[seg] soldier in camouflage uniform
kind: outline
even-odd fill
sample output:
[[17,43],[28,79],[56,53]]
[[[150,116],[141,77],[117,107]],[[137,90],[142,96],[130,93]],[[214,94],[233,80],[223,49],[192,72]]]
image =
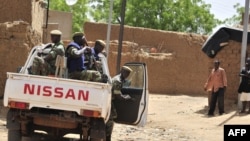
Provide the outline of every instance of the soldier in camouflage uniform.
[[96,70],[102,73],[102,71],[103,73],[101,64],[100,60],[101,61],[98,55],[100,53],[104,54],[105,57],[107,53],[103,52],[106,46],[105,42],[102,40],[96,40],[94,47],[86,47],[85,54],[84,52],[85,62],[85,66],[86,66],[88,70]]
[[[129,75],[132,71],[132,69],[126,66],[123,66],[121,69],[121,73],[112,78],[112,100],[117,98],[121,99],[125,99],[126,100],[132,98],[128,95],[126,95],[122,94],[121,89],[124,87],[129,87],[131,83],[128,79],[127,81],[127,79]],[[106,141],[111,141],[111,136],[113,129],[114,123],[114,119],[117,118],[117,113],[113,103],[112,101],[111,106],[111,113],[109,119],[106,124]]]
[[[39,56],[35,56],[33,63],[31,67],[31,73],[35,75],[41,75],[46,76],[51,75],[55,75],[56,68],[55,64],[57,56],[57,55],[64,56],[65,52],[63,44],[61,41],[61,38],[62,32],[58,30],[53,30],[49,33],[51,34],[51,38],[52,44],[51,44],[45,48],[51,47],[50,48],[52,49],[47,53],[49,54]],[[39,52],[38,50],[38,54],[43,52],[41,48]]]
[[86,53],[86,49],[88,49],[84,46],[88,44],[87,43],[84,34],[80,32],[78,32],[73,35],[73,42],[72,42],[68,45],[66,49],[67,65],[68,70],[69,74],[69,78],[74,79],[90,81],[101,82],[107,82],[107,76],[103,75],[98,71],[94,70],[88,70],[85,64],[85,57],[84,53]]

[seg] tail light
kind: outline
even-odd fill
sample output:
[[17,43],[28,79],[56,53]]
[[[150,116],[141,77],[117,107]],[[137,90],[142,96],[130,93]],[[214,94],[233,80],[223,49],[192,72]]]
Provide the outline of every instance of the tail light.
[[81,109],[81,112],[80,112],[82,116],[93,117],[99,117],[101,115],[99,111],[95,111],[89,110]]
[[14,101],[10,101],[9,104],[10,109],[11,108],[24,109],[28,109],[29,107],[29,103],[21,102]]

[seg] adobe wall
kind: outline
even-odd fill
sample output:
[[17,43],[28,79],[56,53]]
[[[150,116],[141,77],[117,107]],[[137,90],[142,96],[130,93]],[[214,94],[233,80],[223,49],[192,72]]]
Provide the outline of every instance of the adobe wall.
[[0,23],[3,23],[9,21],[11,22],[21,20],[21,21],[25,21],[29,23],[31,23],[32,19],[31,10],[32,12],[32,2],[31,4],[30,0],[0,0],[0,12],[1,14],[0,19]]
[[[149,85],[149,90],[151,93],[172,94],[202,95],[206,94],[203,89],[204,84],[213,66],[213,60],[205,55],[201,50],[201,48],[207,37],[201,35],[157,30],[125,26],[124,31],[124,41],[128,41],[133,42],[133,44],[123,45],[121,65],[129,61],[137,61],[144,62],[148,65]],[[241,44],[233,41],[229,41],[229,44],[222,49],[215,58],[221,60],[221,67],[225,68],[228,80],[228,87],[226,93],[226,97],[230,99],[237,99],[237,90],[240,80],[238,76],[240,69],[240,64]],[[107,30],[107,24],[85,22],[84,27],[84,31],[89,41],[93,41],[97,39],[101,39],[106,40]],[[109,51],[109,63],[111,74],[114,77],[116,70],[116,65],[117,53],[116,51],[118,44],[111,44]],[[112,25],[110,40],[118,40],[119,36],[119,25]],[[158,49],[159,54],[151,53],[147,53],[152,46]],[[143,49],[145,53],[141,54],[137,54],[133,52],[134,48],[138,50]]]
[[[29,23],[44,39],[43,38],[43,43],[51,42],[50,41],[50,31],[56,29],[57,29],[61,30],[63,34],[62,36],[62,40],[71,40],[72,38],[72,17],[73,17],[72,13],[68,12],[49,10],[48,17],[48,25],[46,29],[47,10],[44,3],[44,0],[0,0],[0,14],[1,12],[0,19],[0,23],[10,22],[17,21],[24,21]],[[56,24],[58,26],[53,26]]]
[[0,69],[1,67],[0,76],[0,97],[2,97],[4,92],[4,88],[7,76],[6,78],[6,72],[16,72],[18,67],[22,66],[25,62],[28,56],[28,54],[32,47],[41,43],[41,37],[27,22],[13,21],[15,22],[1,23],[0,24]]
[[0,23],[10,22],[17,21],[24,21],[32,25],[33,28],[37,30],[37,32],[41,34],[42,36],[42,30],[44,11],[43,13],[44,8],[41,7],[41,3],[39,3],[39,0],[0,0],[0,12],[1,14],[0,19]]
[[43,34],[43,27],[44,29],[43,25],[45,21],[44,20],[46,8],[42,6],[42,3],[40,3],[44,0],[29,0],[29,2],[32,1],[32,7],[31,12],[32,18],[31,22],[32,21],[31,25],[40,35],[41,33],[41,37]]

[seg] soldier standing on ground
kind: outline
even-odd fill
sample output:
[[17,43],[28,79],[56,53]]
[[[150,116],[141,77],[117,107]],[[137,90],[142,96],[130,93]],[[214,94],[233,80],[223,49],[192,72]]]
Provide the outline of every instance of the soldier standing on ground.
[[[124,99],[126,100],[132,98],[128,95],[126,95],[122,94],[121,89],[124,87],[129,87],[131,83],[129,80],[127,80],[128,77],[132,71],[132,69],[126,66],[123,66],[121,69],[121,73],[112,78],[112,100],[117,99],[115,98]],[[108,122],[106,124],[106,141],[111,141],[111,137],[113,129],[114,123],[114,119],[117,118],[117,113],[115,108],[113,102],[111,102],[111,113]]]
[[[51,34],[51,38],[52,44],[48,44],[50,45],[45,47],[47,48],[51,48],[49,52],[44,56],[36,56],[33,61],[33,63],[31,67],[31,73],[35,75],[41,75],[45,76],[50,75],[55,75],[56,68],[55,64],[57,56],[57,55],[64,56],[65,52],[63,44],[61,41],[61,38],[62,32],[58,30],[53,30],[49,33]],[[39,49],[38,53],[42,53],[43,49]]]

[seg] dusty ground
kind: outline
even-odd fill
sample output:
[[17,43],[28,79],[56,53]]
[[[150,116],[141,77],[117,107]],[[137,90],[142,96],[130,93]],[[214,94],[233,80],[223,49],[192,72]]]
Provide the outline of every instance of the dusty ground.
[[[184,95],[173,96],[167,95],[161,95],[151,94],[150,96],[148,118],[148,122],[146,126],[141,128],[126,125],[116,124],[114,130],[112,137],[112,141],[179,141],[223,141],[223,124],[250,124],[250,115],[238,115],[236,111],[237,109],[237,105],[230,101],[226,101],[226,114],[220,116],[216,110],[214,117],[206,117],[207,109],[207,97],[192,97]],[[5,122],[4,115],[2,110],[0,118],[0,141],[7,141],[7,133],[5,127]]]

